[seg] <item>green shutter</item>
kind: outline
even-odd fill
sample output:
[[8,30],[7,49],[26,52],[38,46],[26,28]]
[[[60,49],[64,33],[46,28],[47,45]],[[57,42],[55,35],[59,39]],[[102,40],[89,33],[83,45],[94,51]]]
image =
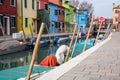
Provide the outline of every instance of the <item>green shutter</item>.
[[28,27],[28,18],[25,18],[25,27]]
[[34,9],[34,0],[32,0],[32,9]]
[[24,7],[27,8],[27,0],[24,0]]

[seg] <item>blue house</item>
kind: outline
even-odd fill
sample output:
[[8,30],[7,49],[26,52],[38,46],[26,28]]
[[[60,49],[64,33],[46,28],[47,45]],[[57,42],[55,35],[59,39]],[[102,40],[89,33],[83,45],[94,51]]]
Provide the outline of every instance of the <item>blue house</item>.
[[86,26],[88,22],[88,10],[76,10],[76,21],[79,27],[81,27],[81,32],[85,32],[86,30]]
[[48,4],[49,16],[50,21],[49,19],[50,22],[49,33],[57,33],[58,31],[58,6],[50,3]]

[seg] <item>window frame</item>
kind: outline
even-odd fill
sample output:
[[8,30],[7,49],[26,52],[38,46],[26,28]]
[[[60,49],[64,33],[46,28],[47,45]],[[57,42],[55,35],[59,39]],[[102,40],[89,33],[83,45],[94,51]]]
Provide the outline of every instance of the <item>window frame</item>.
[[81,22],[82,20],[84,23],[85,19],[86,18],[81,18]]
[[[14,0],[10,0],[10,6],[16,7],[16,0]],[[12,1],[14,2],[12,5]]]
[[32,0],[32,8],[34,11],[35,7],[35,0]]
[[24,0],[24,8],[27,8],[28,4],[27,6],[27,0]]
[[28,25],[28,18],[25,18],[25,26],[27,29]]
[[3,4],[4,2],[4,0],[0,0],[0,4]]
[[[16,16],[10,16],[10,27],[15,28],[16,26]],[[12,21],[11,20],[11,18],[15,19]],[[11,21],[12,23],[14,21],[14,24],[11,24]],[[13,25],[13,26],[12,27],[12,25]]]

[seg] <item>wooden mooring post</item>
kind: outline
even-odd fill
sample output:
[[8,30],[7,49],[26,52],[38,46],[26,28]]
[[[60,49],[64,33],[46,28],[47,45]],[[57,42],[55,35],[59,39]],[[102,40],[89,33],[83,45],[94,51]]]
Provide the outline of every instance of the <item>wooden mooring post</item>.
[[94,19],[93,17],[88,31],[88,32],[85,42],[83,49],[83,53],[86,49],[86,46],[88,41],[91,29],[93,24],[93,19]]
[[71,39],[71,41],[69,45],[69,48],[68,48],[65,60],[65,62],[68,61],[68,57],[70,52],[70,47],[71,49],[72,45],[76,31],[77,25],[76,23],[74,30],[73,35]]
[[30,80],[30,76],[35,62],[36,57],[38,52],[38,48],[40,43],[40,40],[42,36],[42,34],[44,27],[44,23],[42,23],[40,28],[39,32],[35,45],[33,53],[31,62],[29,68],[27,76],[25,80]]

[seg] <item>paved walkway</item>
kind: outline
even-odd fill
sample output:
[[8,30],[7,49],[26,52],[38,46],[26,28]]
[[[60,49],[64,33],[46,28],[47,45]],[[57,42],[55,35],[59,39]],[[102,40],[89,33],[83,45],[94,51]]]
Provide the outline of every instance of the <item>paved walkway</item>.
[[79,64],[69,71],[59,78],[58,80],[120,80],[120,33],[115,33],[112,35],[112,39],[101,47],[96,51],[89,56],[89,57],[84,60]]

